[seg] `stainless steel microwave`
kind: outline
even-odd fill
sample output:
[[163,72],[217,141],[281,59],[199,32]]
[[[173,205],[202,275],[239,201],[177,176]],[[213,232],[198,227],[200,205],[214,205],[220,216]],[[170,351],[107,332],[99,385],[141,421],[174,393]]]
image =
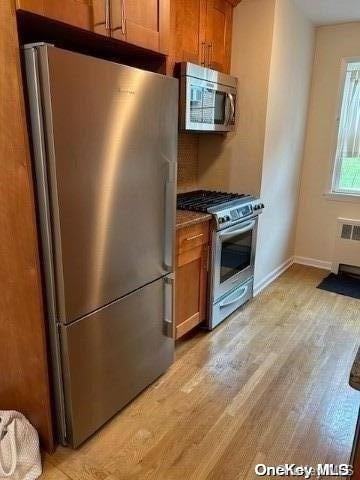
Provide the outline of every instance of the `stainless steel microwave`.
[[235,126],[236,118],[237,78],[197,65],[189,63],[179,63],[180,85],[180,126],[181,130],[203,132],[226,132],[234,130]]

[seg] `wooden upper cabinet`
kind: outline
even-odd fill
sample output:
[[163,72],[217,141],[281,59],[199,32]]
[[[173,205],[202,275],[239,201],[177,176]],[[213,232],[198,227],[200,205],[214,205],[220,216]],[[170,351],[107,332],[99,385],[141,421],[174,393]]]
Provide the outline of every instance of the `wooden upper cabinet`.
[[90,0],[17,0],[17,9],[22,9],[34,13],[84,29],[91,30],[93,26],[92,15],[92,8]]
[[206,0],[206,25],[205,38],[207,51],[206,54],[206,62],[209,67],[226,73],[230,71],[231,55],[232,18],[233,8],[227,0]]
[[155,51],[168,54],[168,42],[170,18],[170,7],[169,0],[93,0],[93,11],[94,31],[101,34],[108,35],[114,38]]
[[[171,43],[170,64],[177,62],[187,61],[227,73],[229,72],[231,60],[231,46],[233,7],[229,0],[171,0]],[[172,71],[172,64],[168,71]]]
[[128,42],[160,53],[167,54],[168,50],[170,23],[170,0],[16,0],[18,9],[21,9],[104,35]]
[[205,17],[204,0],[176,0],[171,13],[174,17],[174,36],[173,41],[175,52],[173,52],[177,62],[190,62],[198,64],[204,63],[205,45],[205,33],[204,29],[205,25]]
[[168,32],[170,19],[169,16],[169,2],[162,0],[121,0],[113,0],[116,2],[124,4],[123,13],[125,24],[125,30],[126,40],[130,43],[145,47],[155,51],[159,51],[163,53],[168,53]]

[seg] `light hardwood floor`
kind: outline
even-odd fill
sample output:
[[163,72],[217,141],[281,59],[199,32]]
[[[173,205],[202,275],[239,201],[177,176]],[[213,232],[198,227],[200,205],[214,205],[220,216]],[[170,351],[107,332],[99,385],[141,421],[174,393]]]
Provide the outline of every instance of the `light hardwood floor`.
[[177,360],[170,370],[76,452],[60,447],[54,455],[45,459],[45,474],[40,478],[48,480],[203,480],[255,480],[254,467],[256,463],[276,464],[291,463],[303,464],[332,463],[348,463],[360,401],[360,394],[348,386],[349,371],[360,341],[360,301],[315,289],[327,272],[295,265],[253,301],[212,333],[199,332],[177,348]]

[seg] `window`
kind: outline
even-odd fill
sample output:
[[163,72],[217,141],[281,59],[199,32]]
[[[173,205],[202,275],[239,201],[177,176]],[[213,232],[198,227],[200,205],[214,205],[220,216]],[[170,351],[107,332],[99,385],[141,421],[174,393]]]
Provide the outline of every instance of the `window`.
[[334,154],[335,159],[332,186],[332,192],[353,195],[360,195],[360,59],[357,61],[345,61],[343,86],[341,100],[339,107],[339,115],[337,121],[337,137],[336,148]]

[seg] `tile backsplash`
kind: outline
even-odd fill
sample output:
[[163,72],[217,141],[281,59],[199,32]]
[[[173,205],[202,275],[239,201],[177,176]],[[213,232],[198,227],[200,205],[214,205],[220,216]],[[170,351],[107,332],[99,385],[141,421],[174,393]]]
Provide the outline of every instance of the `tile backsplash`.
[[196,134],[180,133],[178,141],[178,180],[177,189],[179,193],[193,190],[198,188],[199,172],[199,135]]

